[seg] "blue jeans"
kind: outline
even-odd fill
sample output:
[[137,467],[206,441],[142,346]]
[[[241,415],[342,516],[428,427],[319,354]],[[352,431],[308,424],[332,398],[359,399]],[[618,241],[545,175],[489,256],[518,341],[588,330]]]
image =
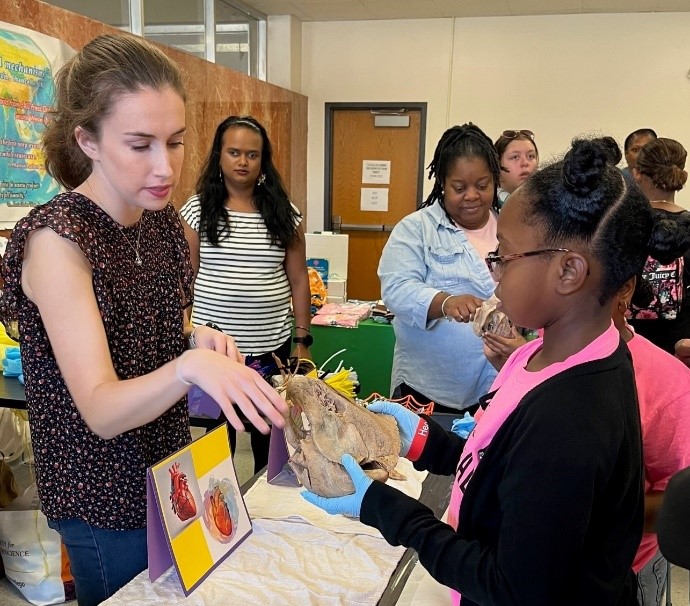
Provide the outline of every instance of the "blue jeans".
[[147,567],[147,544],[146,529],[124,530],[110,530],[98,528],[78,519],[68,519],[54,520],[48,519],[48,525],[60,534],[69,558],[79,606],[96,606],[112,595]]
[[667,583],[667,562],[659,550],[655,555],[637,575],[638,593],[638,601],[640,606],[661,606],[664,593]]

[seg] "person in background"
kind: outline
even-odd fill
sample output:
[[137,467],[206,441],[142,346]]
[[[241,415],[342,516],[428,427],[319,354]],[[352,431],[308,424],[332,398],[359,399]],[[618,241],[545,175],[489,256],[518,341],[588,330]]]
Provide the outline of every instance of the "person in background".
[[529,130],[505,130],[494,143],[499,157],[500,171],[500,181],[497,194],[499,207],[503,205],[509,195],[538,169],[539,161],[539,156],[533,132]]
[[[214,322],[224,333],[232,336],[248,364],[260,370],[267,378],[276,371],[275,355],[286,364],[290,355],[310,359],[311,333],[310,287],[306,264],[305,239],[301,214],[291,202],[273,160],[271,143],[264,126],[251,116],[230,116],[219,124],[196,188],[197,193],[180,210],[195,272],[194,299],[191,320],[196,326]],[[250,428],[255,473],[268,463],[269,436]],[[234,453],[236,432],[230,429],[231,445]],[[292,339],[293,327],[293,309],[296,336]]]
[[626,160],[627,166],[622,169],[623,174],[629,178],[633,177],[632,171],[637,166],[637,156],[644,145],[657,138],[656,132],[649,128],[641,128],[630,133],[626,138],[624,142],[624,153]]
[[684,338],[679,340],[675,343],[674,350],[675,356],[681,360],[686,366],[690,367],[690,338]]
[[[193,383],[214,397],[236,429],[243,429],[234,405],[261,431],[270,431],[265,419],[282,425],[286,402],[254,371],[245,366],[232,339],[207,327],[185,327],[184,308],[190,303],[193,272],[180,220],[170,201],[182,168],[185,127],[185,92],[179,71],[163,53],[137,36],[105,35],[90,41],[57,73],[56,105],[46,127],[43,141],[47,171],[68,190],[30,212],[14,229],[1,265],[5,285],[0,302],[0,318],[9,334],[20,341],[39,497],[49,525],[60,533],[69,557],[80,606],[99,604],[147,567],[146,469],[190,442],[186,392]],[[197,346],[184,351],[188,338]]]
[[394,398],[411,395],[420,403],[435,402],[435,411],[452,412],[474,409],[479,397],[485,393],[495,377],[495,371],[482,354],[482,340],[474,334],[471,324],[475,311],[494,291],[495,285],[483,257],[496,248],[496,192],[499,175],[498,159],[491,140],[474,124],[449,128],[439,140],[429,169],[429,178],[435,180],[432,191],[419,210],[407,216],[395,226],[383,251],[378,269],[384,303],[394,314],[395,343],[391,387]]
[[[646,306],[638,306],[635,298],[632,305],[630,322],[636,331],[672,355],[677,341],[690,335],[690,299],[687,294],[690,283],[690,255],[687,250],[690,245],[688,238],[686,250],[682,250],[677,260],[669,259],[669,266],[646,265],[645,275],[652,279],[648,285],[643,279],[637,289],[641,294],[645,289],[652,289],[653,303],[651,313]],[[684,147],[677,141],[665,138],[656,138],[647,143],[639,152],[633,174],[636,183],[651,203],[655,216],[667,219],[681,232],[686,231],[690,218],[690,213],[675,202],[676,193],[684,187],[688,176],[685,166],[687,153]],[[667,280],[662,275],[672,275]]]
[[[625,315],[633,297],[636,281],[633,277],[626,282],[619,294],[614,300],[612,318],[631,354],[634,370],[640,410],[643,442],[645,507],[644,533],[633,564],[638,583],[638,599],[641,606],[661,605],[667,582],[667,564],[659,549],[655,527],[659,510],[664,497],[664,492],[672,476],[690,465],[690,370],[680,360],[659,348],[642,336],[635,333],[625,320]],[[669,249],[679,245],[676,230],[657,226],[656,230],[668,243]],[[684,239],[680,237],[681,246]]]
[[575,140],[563,160],[540,170],[512,195],[498,217],[498,250],[486,258],[498,282],[496,293],[507,315],[520,325],[543,330],[543,336],[517,349],[501,370],[476,416],[477,423],[467,441],[441,428],[430,416],[420,416],[395,403],[378,403],[369,410],[394,416],[401,433],[401,455],[415,461],[415,467],[444,475],[455,474],[446,524],[436,518],[428,508],[391,486],[370,479],[348,453],[341,458],[356,487],[352,495],[328,499],[306,491],[303,498],[329,512],[353,516],[380,530],[389,543],[413,548],[433,578],[453,589],[453,602],[465,606],[484,604],[536,605],[577,604],[637,605],[636,585],[631,566],[642,536],[644,511],[641,430],[632,363],[627,348],[611,319],[611,305],[625,283],[639,273],[648,255],[656,252],[657,235],[650,205],[637,187],[629,187],[619,170],[606,161],[607,153],[597,141]]

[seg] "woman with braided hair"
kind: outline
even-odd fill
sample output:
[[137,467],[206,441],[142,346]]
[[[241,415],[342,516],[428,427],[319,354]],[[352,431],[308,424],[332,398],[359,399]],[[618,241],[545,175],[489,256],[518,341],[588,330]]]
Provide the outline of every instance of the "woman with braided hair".
[[419,402],[435,401],[437,411],[455,412],[472,407],[487,390],[497,373],[484,357],[482,340],[474,334],[471,324],[475,311],[494,291],[495,285],[483,257],[496,248],[497,187],[499,180],[499,161],[492,142],[479,127],[470,123],[448,129],[438,142],[429,170],[429,178],[435,182],[431,193],[419,210],[407,216],[395,226],[382,254],[378,270],[384,302],[395,315],[393,323],[396,337],[391,387],[395,396],[413,395]]

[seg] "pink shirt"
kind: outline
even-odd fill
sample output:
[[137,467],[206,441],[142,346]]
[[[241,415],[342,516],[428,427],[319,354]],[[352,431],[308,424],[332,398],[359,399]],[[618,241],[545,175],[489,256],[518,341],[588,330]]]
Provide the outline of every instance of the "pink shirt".
[[476,230],[463,229],[468,239],[472,245],[478,252],[483,260],[490,253],[495,251],[497,247],[497,221],[496,214],[490,210],[488,220],[484,227]]
[[[469,437],[462,453],[452,490],[448,513],[448,523],[458,530],[460,508],[464,492],[478,465],[485,449],[489,446],[494,435],[528,392],[550,378],[570,368],[583,363],[605,358],[614,353],[620,342],[620,334],[612,323],[607,330],[583,349],[562,362],[552,364],[538,372],[530,372],[525,368],[530,359],[542,348],[543,338],[538,338],[517,349],[508,359],[496,378],[491,389],[497,391],[486,410],[479,410],[475,415],[477,425]],[[453,604],[457,606],[460,602],[460,594],[451,590]]]
[[[636,334],[627,344],[632,356],[635,373],[641,417],[645,474],[645,493],[655,490],[664,491],[673,473],[690,466],[690,370],[681,361],[659,348],[642,336]],[[647,564],[658,550],[657,534],[645,533],[633,564],[633,570],[637,573]]]

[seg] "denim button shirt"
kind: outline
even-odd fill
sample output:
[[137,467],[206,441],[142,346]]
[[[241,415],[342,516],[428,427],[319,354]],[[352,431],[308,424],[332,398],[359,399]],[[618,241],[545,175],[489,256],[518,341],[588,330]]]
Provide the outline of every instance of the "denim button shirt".
[[383,251],[378,270],[384,303],[395,315],[393,322],[396,337],[391,384],[391,390],[403,382],[441,405],[462,409],[474,404],[488,391],[497,373],[483,355],[483,341],[474,334],[471,324],[445,320],[427,320],[427,312],[435,295],[441,290],[453,295],[468,294],[487,300],[495,290],[495,284],[484,261],[469,241],[463,229],[453,225],[438,203],[410,214],[395,226]]

